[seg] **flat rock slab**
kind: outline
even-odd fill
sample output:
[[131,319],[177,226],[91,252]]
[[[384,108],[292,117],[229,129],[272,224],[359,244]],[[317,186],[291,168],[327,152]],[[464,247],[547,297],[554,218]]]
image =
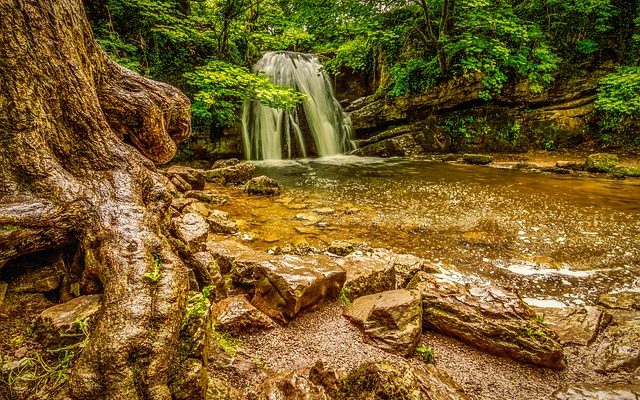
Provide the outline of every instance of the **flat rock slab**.
[[74,341],[73,336],[77,340],[79,335],[83,334],[81,324],[93,320],[99,313],[102,303],[102,295],[87,295],[75,298],[67,302],[45,309],[37,318],[35,324],[35,333],[46,346],[54,344],[62,345]]
[[20,270],[18,274],[12,277],[7,280],[7,291],[14,293],[45,293],[53,291],[60,287],[62,280],[64,268],[63,260],[59,259],[48,265],[40,266],[34,265]]
[[255,292],[252,302],[256,307],[274,319],[286,322],[297,315],[303,308],[308,307],[326,299],[336,298],[346,279],[346,272],[329,257],[325,256],[302,257],[286,255],[268,262],[262,262],[255,269]]
[[232,220],[229,213],[223,211],[217,210],[211,210],[207,218],[207,221],[210,227],[211,232],[226,235],[231,235],[236,233],[239,231],[236,222]]
[[176,238],[180,240],[192,249],[194,249],[198,247],[206,241],[209,230],[209,226],[205,220],[201,215],[194,213],[187,213],[179,217],[173,218],[171,224],[172,232]]
[[600,295],[598,298],[598,304],[606,308],[627,311],[640,311],[640,292],[636,291],[626,291],[624,292],[612,293]]
[[256,332],[264,330],[272,329],[277,325],[266,315],[253,306],[243,295],[239,295],[226,298],[213,305],[211,311],[214,325],[217,329],[239,336],[243,334]]
[[344,294],[350,300],[366,295],[396,289],[396,277],[393,264],[389,261],[371,257],[363,256],[348,256],[350,257],[339,258],[335,260],[341,267],[345,269],[347,276],[344,288]]
[[255,270],[260,263],[271,261],[275,257],[266,253],[254,250],[237,242],[231,240],[215,241],[211,241],[207,243],[207,250],[216,260],[223,275],[229,275],[233,283],[243,285],[253,285],[255,281],[254,276]]
[[251,179],[245,184],[244,191],[251,195],[256,195],[271,196],[278,195],[281,189],[279,183],[273,179],[266,176],[259,176]]
[[206,181],[211,182],[233,185],[245,184],[247,181],[251,179],[255,170],[255,166],[252,164],[241,162],[232,165],[217,167],[204,172]]
[[596,307],[564,307],[560,308],[533,308],[539,316],[543,316],[543,322],[556,333],[561,344],[572,344],[586,346],[592,342],[603,327],[610,321],[610,317],[600,309]]
[[634,372],[639,372],[640,366],[640,316],[636,318],[625,320],[614,326],[611,326],[605,331],[603,340],[599,345],[597,351],[594,356],[594,361],[599,364],[601,369],[607,372],[615,372],[619,371]]
[[596,385],[588,384],[581,384],[569,386],[560,389],[553,393],[552,399],[557,400],[640,400],[640,382],[634,383],[622,383],[600,384]]
[[421,296],[418,291],[411,291],[404,289],[398,289],[360,297],[355,300],[345,308],[343,315],[364,331],[366,341],[386,351],[403,356],[409,356],[414,352],[422,332],[422,311]]
[[420,279],[418,275],[407,287],[421,291],[423,306],[423,329],[430,329],[456,338],[490,353],[509,357],[515,360],[556,369],[563,369],[565,365],[563,350],[555,333],[543,324],[536,321],[534,312],[518,295],[496,286],[475,287],[451,283],[443,283],[427,279]]
[[193,189],[200,190],[204,188],[205,182],[205,178],[203,170],[181,165],[174,165],[165,170],[165,174],[170,178],[179,177],[188,183]]

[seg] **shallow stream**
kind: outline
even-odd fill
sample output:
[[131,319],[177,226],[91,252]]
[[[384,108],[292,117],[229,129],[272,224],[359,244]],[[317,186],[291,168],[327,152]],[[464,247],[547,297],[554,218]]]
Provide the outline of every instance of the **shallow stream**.
[[490,280],[514,288],[531,303],[540,305],[593,303],[598,294],[621,289],[640,289],[640,180],[615,181],[603,179],[528,173],[503,169],[403,159],[386,159],[339,156],[323,159],[269,162],[257,162],[257,175],[267,175],[279,181],[284,188],[283,194],[276,199],[250,197],[236,190],[228,190],[229,201],[220,208],[229,212],[237,219],[246,239],[254,241],[254,246],[267,249],[287,243],[321,246],[339,239],[416,255],[447,268],[451,280]]

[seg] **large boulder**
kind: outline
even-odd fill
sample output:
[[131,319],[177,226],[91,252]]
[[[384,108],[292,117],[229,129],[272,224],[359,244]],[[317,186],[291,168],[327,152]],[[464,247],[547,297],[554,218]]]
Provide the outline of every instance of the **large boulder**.
[[499,287],[491,286],[475,286],[438,282],[422,273],[418,273],[407,287],[421,291],[423,306],[423,327],[457,338],[490,353],[509,357],[515,360],[556,369],[565,369],[563,348],[558,341],[557,335],[542,323],[536,320],[534,312],[518,295]]
[[217,261],[223,275],[229,276],[232,282],[239,285],[250,286],[254,284],[254,272],[260,263],[271,261],[274,257],[266,253],[254,250],[237,242],[229,240],[215,242],[208,242],[207,247],[208,251]]
[[255,166],[249,163],[240,162],[230,165],[219,167],[215,167],[211,170],[205,171],[205,179],[210,182],[232,185],[240,185],[245,183],[251,179],[255,170]]
[[640,372],[640,316],[630,319],[626,319],[619,322],[619,324],[610,327],[605,331],[603,340],[599,345],[594,357],[594,361],[599,364],[601,369],[607,372],[627,371],[628,372]]
[[204,286],[211,286],[217,289],[221,287],[223,278],[218,263],[212,254],[206,251],[202,251],[193,254],[185,260],[194,271],[200,283]]
[[366,341],[386,351],[404,356],[412,355],[422,334],[422,312],[421,297],[419,292],[400,289],[365,296],[357,298],[344,309],[344,316],[356,324],[364,332]]
[[344,399],[373,400],[382,399],[405,400],[464,400],[469,399],[460,386],[443,371],[430,364],[422,368],[417,368],[405,362],[368,362],[349,372],[335,398]]
[[611,171],[618,163],[618,158],[616,155],[605,153],[595,153],[597,154],[592,154],[587,157],[584,164],[585,169],[590,172],[596,172],[603,173]]
[[64,303],[53,306],[42,311],[35,321],[34,331],[39,339],[45,346],[54,345],[60,346],[70,344],[78,340],[83,334],[87,334],[88,325],[96,318],[100,310],[102,303],[102,295],[87,295],[78,297]]
[[417,273],[425,268],[424,261],[422,258],[409,254],[397,254],[392,257],[392,262],[395,275],[396,284],[396,288],[404,288]]
[[266,315],[253,306],[243,295],[236,295],[222,300],[212,306],[211,314],[216,331],[220,330],[238,336],[243,334],[272,329],[277,325]]
[[615,383],[593,384],[584,384],[570,385],[559,389],[552,394],[552,399],[557,400],[636,400],[640,399],[640,381],[633,383]]
[[280,187],[279,183],[275,180],[269,177],[265,176],[259,176],[251,179],[245,184],[244,191],[251,195],[260,195],[269,196],[278,195],[280,192]]
[[346,272],[346,280],[343,292],[347,299],[352,300],[361,296],[396,289],[396,276],[392,262],[378,258],[363,256],[350,256],[335,260]]
[[165,170],[165,174],[171,179],[177,176],[183,181],[188,183],[191,189],[200,190],[204,189],[205,183],[205,178],[203,170],[181,165],[174,165]]
[[346,279],[346,272],[330,258],[325,256],[303,257],[286,255],[271,262],[261,262],[255,270],[255,292],[252,302],[256,307],[274,319],[286,322],[297,315],[302,309],[313,305],[323,300],[336,298]]
[[191,249],[194,250],[198,249],[205,243],[209,231],[209,227],[206,221],[201,215],[194,213],[188,213],[178,217],[172,218],[171,227],[172,232],[176,238],[180,240]]
[[217,210],[212,210],[207,217],[207,221],[209,225],[212,232],[220,234],[229,235],[234,234],[238,232],[238,227],[235,221],[232,220],[229,213],[223,211]]
[[226,380],[221,379],[214,377],[209,377],[206,395],[204,400],[245,400],[246,396],[239,390],[234,387]]
[[534,308],[538,316],[542,316],[543,322],[558,335],[559,342],[563,345],[568,344],[580,345],[585,346],[593,342],[599,332],[611,320],[610,316],[597,307],[563,307],[559,308]]

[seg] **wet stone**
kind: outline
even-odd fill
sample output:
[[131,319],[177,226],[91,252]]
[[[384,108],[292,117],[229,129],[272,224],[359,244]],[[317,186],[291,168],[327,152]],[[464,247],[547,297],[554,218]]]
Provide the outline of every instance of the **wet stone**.
[[216,330],[220,330],[239,336],[243,334],[256,332],[264,330],[273,329],[276,325],[269,317],[257,309],[248,301],[244,295],[239,295],[226,298],[213,305],[211,311],[214,325]]
[[7,291],[14,293],[44,293],[51,292],[59,288],[63,278],[64,265],[62,259],[57,259],[52,264],[46,265],[31,265],[20,270],[18,274],[7,279]]
[[181,197],[177,198],[172,199],[172,207],[179,211],[181,211],[188,205],[192,203],[197,202],[197,199],[193,198]]
[[230,383],[225,380],[213,377],[209,377],[206,395],[204,399],[207,400],[245,400],[246,398],[243,393],[239,390],[233,387]]
[[396,280],[394,268],[392,263],[378,258],[363,256],[351,256],[342,258],[335,261],[346,270],[347,276],[343,292],[348,299],[352,300],[361,296],[396,289]]
[[607,372],[615,372],[620,371],[633,372],[637,373],[640,366],[640,316],[632,319],[625,320],[614,326],[610,326],[604,333],[604,337],[598,348],[594,356],[594,361],[599,365],[601,369]]
[[623,292],[611,293],[598,296],[598,304],[609,309],[613,309],[629,311],[640,311],[640,292],[627,291]]
[[589,344],[594,340],[601,329],[610,319],[603,311],[596,307],[564,307],[560,308],[534,308],[537,314],[543,318],[543,322],[558,335],[559,341],[562,345],[571,344],[585,346]]
[[463,154],[462,158],[464,163],[468,164],[477,165],[485,165],[490,163],[493,161],[493,157],[489,155],[479,154]]
[[185,193],[184,196],[187,198],[192,198],[198,201],[211,204],[223,204],[226,202],[226,198],[219,196],[217,192],[213,190],[192,190]]
[[244,189],[247,194],[254,195],[260,195],[269,196],[278,195],[281,189],[279,183],[273,179],[266,176],[259,176],[249,180],[245,185]]
[[173,218],[171,224],[172,232],[175,236],[177,238],[183,242],[192,249],[194,249],[198,247],[206,241],[209,230],[209,226],[205,220],[201,215],[194,213],[187,213],[180,217]]
[[603,173],[611,171],[618,163],[618,158],[616,155],[605,153],[595,153],[597,154],[592,154],[587,157],[584,164],[585,169],[590,172]]
[[594,385],[592,384],[581,384],[566,386],[554,392],[552,396],[552,400],[635,400],[640,399],[640,382],[634,383],[608,383]]
[[293,318],[303,309],[311,306],[324,300],[336,298],[345,281],[346,273],[340,266],[334,263],[330,257],[324,256],[317,256],[309,257],[286,255],[271,262],[262,262],[255,270],[255,293],[252,302],[256,307],[274,319],[285,322]]
[[190,265],[205,286],[212,286],[217,289],[222,283],[222,277],[219,266],[215,258],[209,252],[204,251],[196,253],[188,260]]
[[348,373],[338,398],[355,399],[376,399],[417,400],[426,399],[433,400],[469,400],[461,387],[445,372],[430,364],[422,368],[416,368],[406,362],[369,362],[361,365]]
[[400,254],[393,256],[392,261],[396,282],[396,288],[404,288],[415,275],[417,273],[423,269],[424,260],[416,256],[409,254]]
[[176,177],[180,177],[183,181],[188,183],[192,189],[199,190],[204,189],[205,182],[204,171],[202,170],[186,166],[179,165],[175,165],[168,168],[164,173],[171,178]]
[[179,175],[175,175],[170,178],[170,181],[175,187],[179,192],[184,192],[182,193],[189,191],[193,189],[191,185]]
[[204,202],[195,201],[195,202],[189,204],[182,209],[182,213],[195,213],[200,215],[206,218],[210,213],[211,211],[208,207]]
[[296,400],[331,400],[323,387],[312,382],[304,371],[290,371],[276,374],[268,378],[261,384],[257,390],[257,400],[275,400],[279,399]]
[[354,248],[353,244],[347,241],[335,240],[330,243],[327,249],[327,251],[333,254],[340,256],[346,256],[353,252]]
[[356,299],[344,309],[344,316],[356,324],[364,332],[366,341],[386,351],[407,357],[413,353],[421,336],[422,330],[422,310],[421,297],[419,291],[411,291],[404,289],[398,289],[360,297]]
[[252,177],[255,170],[255,166],[249,163],[242,162],[222,167],[214,167],[213,169],[204,172],[206,181],[230,185],[238,185],[246,183]]
[[223,275],[228,275],[231,279],[233,283],[243,285],[254,285],[254,271],[260,263],[270,261],[273,257],[269,254],[257,251],[234,241],[228,240],[224,241],[212,242],[207,242],[207,251],[214,257],[218,264]]
[[42,311],[36,320],[34,332],[46,346],[55,344],[60,346],[77,341],[79,336],[83,335],[81,323],[89,323],[96,317],[100,310],[102,303],[102,295],[87,295],[75,298],[67,302],[53,306]]
[[212,232],[215,233],[227,235],[234,234],[238,232],[238,227],[235,221],[232,220],[229,213],[223,211],[217,210],[212,210],[207,217],[207,221],[210,227]]
[[421,291],[423,304],[423,327],[458,339],[495,355],[506,356],[519,361],[556,369],[565,369],[564,354],[556,333],[535,319],[535,315],[531,308],[516,294],[496,286],[473,286],[434,281],[417,275],[407,287]]

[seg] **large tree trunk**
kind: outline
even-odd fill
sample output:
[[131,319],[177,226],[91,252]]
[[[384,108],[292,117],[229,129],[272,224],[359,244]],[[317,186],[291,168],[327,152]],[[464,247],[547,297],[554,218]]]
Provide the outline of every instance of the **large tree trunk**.
[[[171,201],[153,164],[172,159],[178,142],[190,134],[189,100],[175,88],[140,77],[109,60],[94,40],[80,0],[0,0],[0,196],[0,267],[17,256],[80,242],[88,269],[104,286],[104,304],[95,328],[72,373],[68,394],[74,399],[169,399],[168,372],[175,351],[185,304],[186,272],[184,265],[172,252],[163,235],[163,216]],[[160,263],[161,276],[157,281],[146,279],[144,275]]]

